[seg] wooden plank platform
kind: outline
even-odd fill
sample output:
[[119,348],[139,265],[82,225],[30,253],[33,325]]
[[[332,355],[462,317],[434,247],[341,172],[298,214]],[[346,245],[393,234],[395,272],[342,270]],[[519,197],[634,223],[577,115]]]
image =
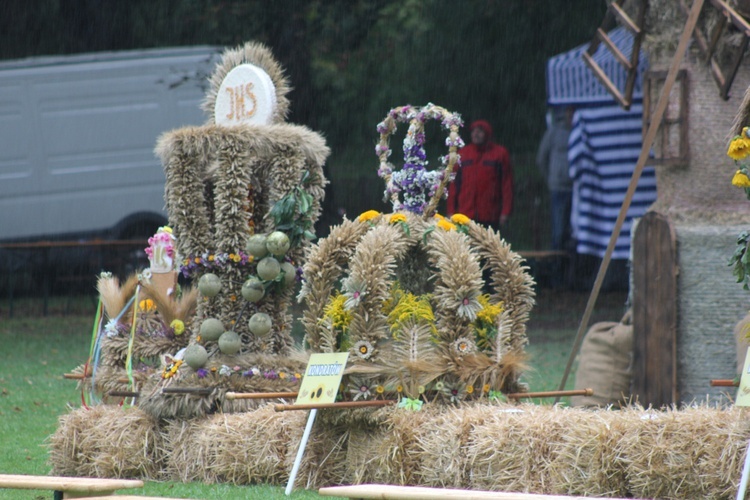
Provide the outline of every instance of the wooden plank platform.
[[643,407],[651,405],[657,408],[678,402],[679,397],[677,387],[677,272],[676,237],[674,228],[667,216],[654,212],[648,212],[639,220],[633,239],[633,303],[634,355],[632,393]]
[[112,495],[114,491],[121,489],[138,488],[143,487],[144,483],[140,480],[90,478],[20,475],[12,475],[0,474],[0,489],[25,489],[48,490],[63,492],[62,498],[82,498]]
[[340,486],[320,488],[318,492],[321,496],[341,497],[350,499],[409,500],[450,499],[475,500],[560,500],[583,499],[590,500],[597,497],[589,497],[550,495],[523,493],[484,491],[434,488],[426,487],[373,484],[361,484],[363,485]]
[[172,497],[154,497],[150,496],[128,495],[107,495],[109,496],[104,496],[88,497],[84,500],[191,500]]

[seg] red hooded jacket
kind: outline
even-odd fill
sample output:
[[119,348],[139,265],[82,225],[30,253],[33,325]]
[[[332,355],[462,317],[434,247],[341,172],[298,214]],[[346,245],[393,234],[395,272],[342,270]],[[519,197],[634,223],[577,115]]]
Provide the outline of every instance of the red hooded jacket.
[[470,131],[479,126],[484,130],[487,138],[483,145],[469,144],[460,150],[461,165],[455,169],[456,178],[449,186],[447,205],[448,216],[459,212],[477,222],[498,226],[501,215],[509,216],[512,210],[513,194],[513,172],[509,154],[506,148],[492,141],[492,129],[489,123],[483,120],[477,120],[471,124]]

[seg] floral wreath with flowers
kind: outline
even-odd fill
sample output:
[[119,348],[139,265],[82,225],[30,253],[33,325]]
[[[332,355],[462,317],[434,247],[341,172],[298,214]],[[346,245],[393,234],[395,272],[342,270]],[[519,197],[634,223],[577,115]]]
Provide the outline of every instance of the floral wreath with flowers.
[[[402,106],[391,109],[385,119],[376,126],[381,139],[374,150],[380,161],[378,174],[386,182],[385,199],[391,198],[394,212],[404,210],[429,217],[435,213],[440,198],[447,194],[446,187],[453,177],[456,164],[460,164],[460,157],[456,151],[465,145],[458,132],[463,123],[460,114],[448,112],[445,108],[429,103],[425,107]],[[443,128],[450,132],[445,142],[449,149],[448,154],[440,157],[440,161],[443,167],[441,170],[429,171],[425,168],[428,164],[424,147],[425,138],[424,125],[428,119],[439,120]],[[389,146],[389,141],[398,123],[410,122],[403,144],[404,164],[402,171],[394,171],[394,167],[388,160],[392,152]],[[398,198],[401,193],[403,201]]]

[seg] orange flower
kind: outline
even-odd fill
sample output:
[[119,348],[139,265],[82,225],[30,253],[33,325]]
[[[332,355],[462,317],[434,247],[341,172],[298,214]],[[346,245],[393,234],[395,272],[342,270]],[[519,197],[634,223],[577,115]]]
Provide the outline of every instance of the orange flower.
[[451,221],[456,224],[461,225],[468,225],[471,220],[471,219],[463,214],[457,213],[451,216]]
[[381,215],[379,211],[373,210],[369,210],[359,215],[358,220],[360,222],[366,222],[371,220]]
[[407,219],[405,214],[401,213],[395,213],[390,216],[389,221],[390,224],[393,224],[401,222],[406,222]]
[[441,219],[437,221],[437,226],[444,230],[449,231],[454,230],[456,229],[456,225],[444,218]]

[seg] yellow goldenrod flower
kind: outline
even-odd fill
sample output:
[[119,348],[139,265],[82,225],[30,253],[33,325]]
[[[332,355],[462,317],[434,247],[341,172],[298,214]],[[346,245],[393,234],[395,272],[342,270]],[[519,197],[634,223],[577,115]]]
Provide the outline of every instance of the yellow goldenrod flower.
[[358,220],[360,222],[366,222],[371,220],[381,215],[379,211],[373,210],[369,210],[359,215]]
[[215,256],[212,254],[208,256],[208,260],[209,262],[213,262],[215,260]]
[[482,387],[483,392],[487,393],[489,392],[491,387],[490,386],[489,384],[484,384],[483,389]]
[[400,222],[406,222],[406,218],[405,214],[399,213],[395,213],[390,216],[389,221],[390,224],[394,224]]
[[466,389],[467,394],[473,394],[474,390],[474,389],[473,385],[468,385],[467,384]]
[[489,324],[494,324],[497,318],[503,311],[503,302],[499,302],[494,304],[491,303],[489,294],[483,294],[477,298],[482,308],[481,310],[477,312],[477,320]]
[[382,385],[377,385],[375,389],[376,393],[381,394],[383,394],[385,389]]
[[437,226],[442,229],[446,231],[456,230],[456,225],[455,225],[446,219],[445,220],[444,218],[437,221]]
[[463,214],[457,213],[453,215],[452,215],[450,220],[455,224],[462,225],[468,225],[471,220],[471,219]]
[[403,391],[403,387],[402,385],[398,385],[396,388],[396,390],[398,393],[402,393]]
[[174,334],[179,336],[180,335],[185,332],[185,327],[184,322],[178,319],[174,319],[170,324],[170,326],[173,330]]
[[331,327],[346,333],[352,320],[352,312],[345,307],[346,296],[337,292],[329,300],[324,309],[323,319],[329,320]]
[[750,156],[750,140],[747,135],[747,127],[745,127],[740,136],[735,137],[730,143],[727,153],[728,156],[735,160],[741,160],[749,156]]
[[737,187],[744,188],[750,188],[750,178],[740,170],[737,170],[734,175],[732,180],[732,184]]

